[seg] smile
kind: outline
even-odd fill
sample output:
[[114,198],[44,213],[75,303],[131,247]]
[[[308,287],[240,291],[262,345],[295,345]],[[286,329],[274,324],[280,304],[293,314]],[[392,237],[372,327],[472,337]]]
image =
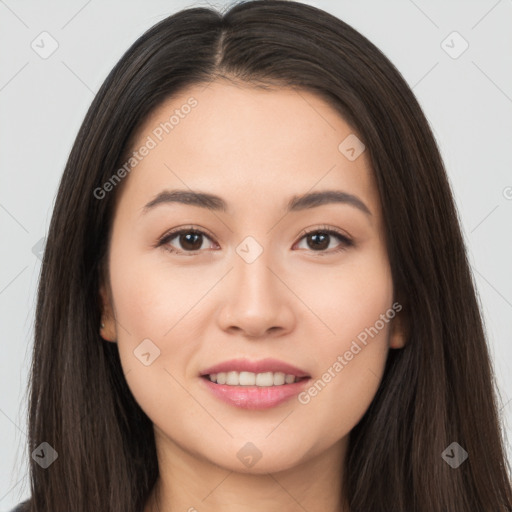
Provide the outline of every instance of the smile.
[[[304,390],[310,380],[310,377],[296,377],[292,375],[288,376],[284,374],[277,374],[277,378],[278,382],[289,377],[290,381],[292,376],[295,382],[280,384],[259,385],[223,384],[213,381],[212,377],[219,378],[219,374],[200,377],[200,381],[213,396],[223,402],[238,408],[250,410],[260,410],[275,407],[287,401],[296,396]],[[273,379],[276,375],[269,372],[261,374],[251,374],[257,379],[259,375],[264,375],[259,378],[270,382],[269,373]],[[231,379],[239,378],[238,372],[226,372],[226,377],[231,374],[236,374]],[[251,372],[239,372],[242,374]],[[246,377],[239,375],[243,379]]]

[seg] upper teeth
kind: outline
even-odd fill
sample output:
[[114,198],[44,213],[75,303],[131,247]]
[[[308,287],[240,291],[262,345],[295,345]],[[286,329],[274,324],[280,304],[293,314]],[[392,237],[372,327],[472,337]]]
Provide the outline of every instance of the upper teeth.
[[266,387],[294,383],[296,379],[294,375],[282,373],[283,372],[266,372],[256,374],[252,372],[243,371],[241,372],[232,371],[228,372],[222,372],[215,374],[210,374],[208,379],[219,384],[223,384],[235,386],[255,386]]

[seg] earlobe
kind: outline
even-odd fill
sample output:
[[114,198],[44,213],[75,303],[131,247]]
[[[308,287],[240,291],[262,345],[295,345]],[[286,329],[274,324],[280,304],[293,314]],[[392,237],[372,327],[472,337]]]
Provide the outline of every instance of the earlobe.
[[402,310],[396,314],[394,318],[391,320],[391,324],[389,338],[389,348],[397,349],[404,348],[406,344],[406,340],[408,336],[408,330],[406,324],[407,324],[404,311]]
[[117,342],[117,338],[115,332],[115,328],[113,329],[103,323],[100,326],[100,330],[99,330],[101,338],[105,341],[107,341],[115,343]]

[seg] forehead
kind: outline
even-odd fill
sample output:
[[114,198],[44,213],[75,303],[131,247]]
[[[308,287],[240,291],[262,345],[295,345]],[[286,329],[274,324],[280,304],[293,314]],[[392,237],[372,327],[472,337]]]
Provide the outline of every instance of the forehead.
[[140,153],[129,175],[123,195],[139,209],[150,199],[163,190],[176,188],[206,191],[225,197],[228,203],[242,207],[274,204],[281,208],[289,197],[317,189],[336,188],[365,197],[365,202],[375,205],[378,200],[373,183],[370,162],[366,150],[353,160],[349,159],[343,151],[344,141],[357,136],[353,128],[329,105],[320,97],[310,92],[292,88],[260,89],[247,85],[235,85],[226,81],[220,80],[205,84],[194,85],[168,99],[151,113],[138,131],[132,150]]

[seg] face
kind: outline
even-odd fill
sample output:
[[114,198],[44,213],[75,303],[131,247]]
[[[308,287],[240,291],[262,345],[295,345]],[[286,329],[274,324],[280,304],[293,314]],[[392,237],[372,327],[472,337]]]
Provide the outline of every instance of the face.
[[[118,343],[120,358],[131,392],[154,425],[157,446],[178,447],[182,452],[234,471],[265,473],[290,468],[324,452],[341,447],[370,404],[378,388],[389,349],[404,345],[385,243],[381,208],[368,156],[353,129],[320,96],[291,89],[262,90],[218,81],[190,88],[159,107],[146,120],[135,142],[131,170],[125,175],[115,212],[109,251],[109,281],[100,289],[104,304],[103,339]],[[219,198],[183,202],[171,200],[176,190],[214,195]],[[272,358],[271,364],[236,366],[234,358],[255,364]],[[331,191],[310,201],[298,199],[307,194]],[[215,374],[219,382],[212,382],[204,373]],[[208,370],[227,361],[226,368]]]

